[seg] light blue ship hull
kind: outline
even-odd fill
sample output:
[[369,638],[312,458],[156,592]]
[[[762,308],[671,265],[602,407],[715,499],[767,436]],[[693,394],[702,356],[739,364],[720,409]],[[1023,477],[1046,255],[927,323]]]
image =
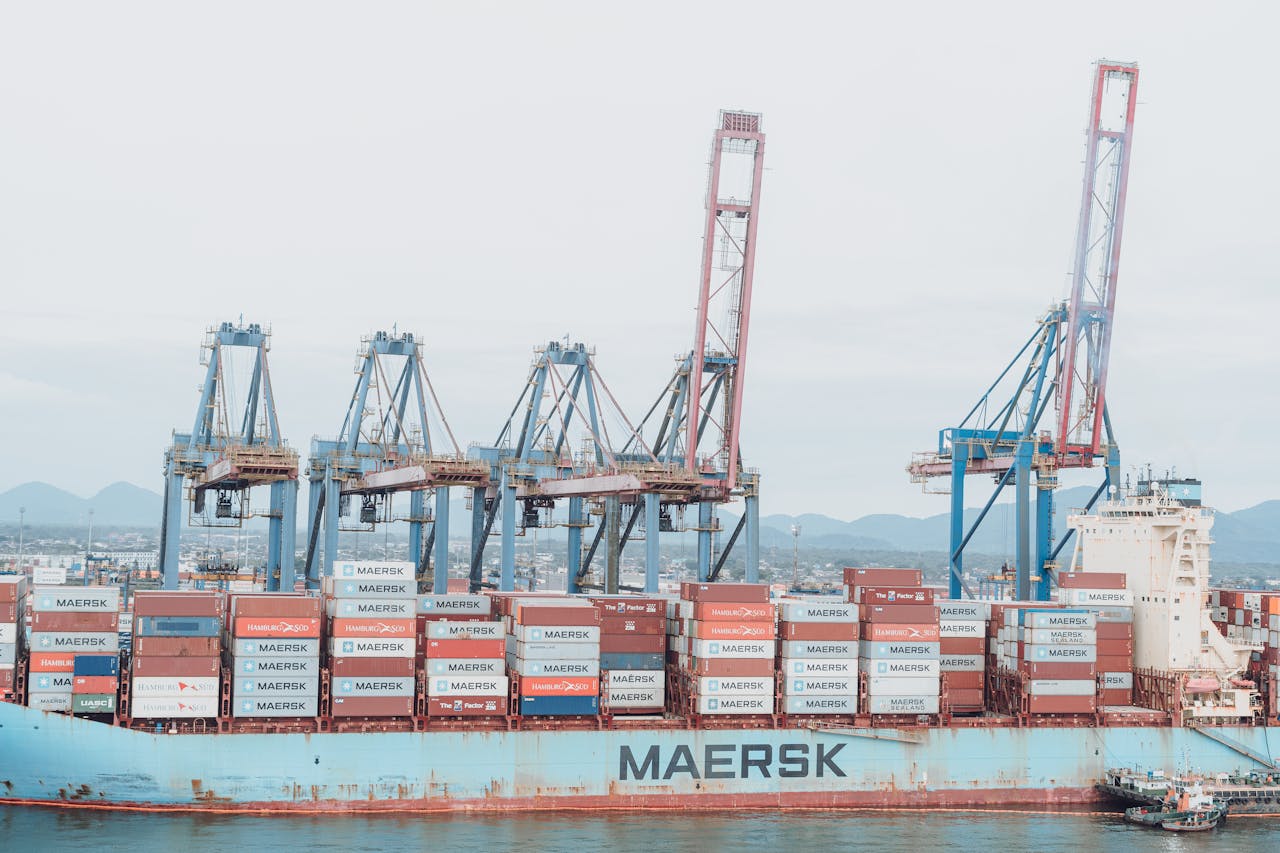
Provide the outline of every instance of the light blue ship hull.
[[452,733],[155,735],[0,703],[0,802],[51,802],[103,807],[134,806],[199,809],[304,811],[628,808],[856,807],[1083,803],[1097,799],[1093,786],[1108,768],[1124,766],[1172,771],[1187,766],[1205,771],[1257,768],[1241,749],[1272,757],[1280,755],[1280,729],[1236,728],[1218,730],[1240,746],[1238,750],[1188,728],[975,728],[916,730],[690,730]]

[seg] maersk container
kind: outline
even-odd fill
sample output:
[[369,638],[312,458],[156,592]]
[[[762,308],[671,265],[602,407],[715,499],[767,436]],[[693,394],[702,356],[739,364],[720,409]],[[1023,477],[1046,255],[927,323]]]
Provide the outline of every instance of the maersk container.
[[537,660],[559,660],[568,658],[589,659],[599,659],[601,655],[598,644],[588,643],[532,642],[520,642],[513,636],[507,636],[506,641],[507,655],[528,661]]
[[431,675],[459,676],[464,677],[475,675],[502,676],[506,673],[505,661],[500,659],[440,658],[427,660],[426,672]]
[[735,715],[762,714],[772,714],[774,709],[774,698],[771,692],[767,695],[720,695],[716,694],[700,695],[697,699],[697,714],[731,714]]
[[791,676],[856,676],[858,671],[858,658],[839,659],[835,658],[789,658],[783,657],[781,664],[781,671],[785,674]]
[[359,618],[412,618],[415,614],[415,603],[412,599],[402,598],[392,599],[327,599],[326,604],[326,613],[332,617]]
[[501,622],[479,621],[436,621],[428,623],[426,637],[433,639],[449,640],[454,639],[498,639],[504,637],[504,627]]
[[615,653],[601,652],[599,656],[601,671],[624,670],[663,670],[665,666],[665,655],[658,653]]
[[416,680],[412,678],[357,677],[336,678],[332,683],[332,689],[335,696],[401,696],[414,694],[416,687]]
[[542,660],[525,660],[517,657],[514,662],[513,671],[522,675],[533,676],[557,676],[598,677],[600,673],[599,661],[590,659]]
[[73,714],[109,714],[115,712],[117,696],[113,693],[104,694],[73,694],[71,708]]
[[72,668],[72,674],[86,676],[119,676],[119,657],[113,654],[109,655],[84,655],[78,654],[73,657]]
[[935,603],[939,609],[940,621],[975,621],[984,622],[990,618],[990,604],[983,602],[978,602],[947,600],[940,600]]
[[218,635],[222,627],[222,620],[218,617],[160,616],[137,616],[134,621],[133,632],[136,637],[210,637]]
[[219,679],[214,677],[173,678],[156,677],[132,678],[131,687],[131,696],[136,697],[217,697],[219,693]]
[[964,621],[943,619],[939,625],[939,637],[944,638],[985,638],[987,629],[984,621]]
[[235,674],[244,675],[302,677],[318,677],[320,668],[318,657],[244,657],[238,656],[233,659],[232,669]]
[[396,579],[413,579],[415,575],[415,563],[406,561],[369,560],[356,560],[352,561],[335,561],[333,568],[333,577],[341,579],[371,580]]
[[789,622],[827,622],[846,623],[858,621],[858,608],[857,604],[833,602],[829,603],[801,601],[781,601],[779,607],[781,620]]
[[18,635],[17,624],[12,622],[0,622],[0,646],[16,644]]
[[233,645],[235,655],[246,657],[318,657],[320,650],[320,640],[312,638],[298,638],[296,639],[237,639]]
[[789,677],[783,680],[783,692],[788,695],[821,695],[834,696],[847,695],[852,696],[858,693],[858,678],[846,676],[812,676],[810,677]]
[[519,701],[519,714],[526,716],[593,716],[599,713],[599,697],[595,695],[589,696],[522,696]]
[[[600,644],[600,630],[598,626],[542,626],[516,625],[513,634],[518,642],[531,643],[563,643]],[[432,630],[437,625],[446,625],[451,623],[432,623]],[[491,624],[500,625],[500,623],[471,623],[475,624]],[[436,636],[433,632],[430,636]]]
[[505,676],[431,676],[426,679],[427,696],[480,696],[509,695],[509,679]]
[[935,714],[939,712],[940,700],[939,695],[892,695],[870,695],[868,699],[868,714]]
[[417,612],[421,614],[451,614],[472,616],[477,615],[487,615],[491,613],[492,600],[490,596],[479,594],[426,594],[417,596]]
[[1036,696],[1094,696],[1097,688],[1094,680],[1031,680],[1026,682],[1028,695]]
[[609,690],[665,686],[665,672],[652,670],[610,670],[604,681],[605,688]]
[[0,664],[12,666],[16,663],[17,655],[17,647],[16,643],[4,643],[0,645]]
[[237,696],[248,694],[257,694],[274,696],[318,694],[319,677],[295,678],[279,676],[240,677],[235,680],[234,687]]
[[615,709],[629,709],[640,708],[657,710],[663,708],[665,703],[665,688],[661,685],[650,685],[648,686],[622,686],[606,688],[604,694],[608,707]]
[[28,699],[28,707],[37,710],[49,712],[67,712],[71,711],[72,695],[69,689],[63,692],[49,693],[40,693],[30,692]]
[[28,692],[32,694],[63,693],[71,694],[75,675],[68,673],[31,673],[28,684]]
[[350,580],[333,577],[323,579],[322,588],[325,595],[336,598],[386,598],[415,597],[417,592],[417,581],[412,577],[396,579],[391,578],[372,580]]
[[1133,591],[1125,589],[1070,589],[1060,591],[1066,593],[1066,603],[1075,606],[1087,606],[1132,607],[1134,602]]
[[871,659],[921,659],[938,658],[940,654],[940,642],[886,641],[877,642],[863,642],[862,647],[862,656]]
[[773,695],[775,687],[774,678],[752,677],[700,677],[695,680],[695,690],[700,695],[730,694],[741,695],[749,695],[762,694]]
[[416,644],[414,639],[335,638],[329,640],[329,651],[331,656],[356,657],[413,657],[416,653]]
[[940,659],[864,659],[864,671],[876,676],[921,677],[937,677],[941,670]]
[[857,712],[857,700],[855,695],[847,695],[789,694],[784,697],[783,708],[784,712],[790,714],[853,714]]
[[33,651],[48,652],[66,651],[73,652],[88,652],[111,653],[119,651],[119,634],[115,632],[85,632],[67,633],[44,632],[38,633],[32,632],[30,646]]
[[31,605],[33,612],[66,612],[75,611],[98,612],[115,612],[120,610],[120,587],[36,587],[31,597]]
[[968,672],[985,670],[985,657],[981,655],[944,655],[938,659],[942,671]]
[[1027,661],[1048,662],[1095,662],[1097,658],[1096,647],[1081,645],[1045,645],[1025,644],[1023,652],[1023,659]]
[[264,696],[237,697],[231,702],[232,716],[237,717],[258,717],[262,718],[279,717],[316,717],[318,706],[318,698],[314,696]]
[[172,697],[149,696],[132,698],[130,702],[130,715],[136,719],[181,719],[214,717],[218,715],[218,699],[214,697]]
[[1030,628],[1068,628],[1092,630],[1096,627],[1096,614],[1081,610],[1011,610],[1005,612],[1014,614],[1015,624]]
[[1101,673],[1103,680],[1103,685],[1104,689],[1131,689],[1133,685],[1133,673],[1129,671],[1127,672],[1111,672]]
[[939,695],[940,683],[938,677],[910,677],[882,676],[870,675],[867,680],[867,691],[870,696],[935,696]]
[[1097,630],[1067,628],[1033,629],[1022,629],[1022,638],[1024,642],[1040,645],[1095,645],[1097,641]]
[[777,643],[772,640],[705,640],[693,639],[691,649],[692,656],[699,658],[724,658],[735,659],[774,658]]

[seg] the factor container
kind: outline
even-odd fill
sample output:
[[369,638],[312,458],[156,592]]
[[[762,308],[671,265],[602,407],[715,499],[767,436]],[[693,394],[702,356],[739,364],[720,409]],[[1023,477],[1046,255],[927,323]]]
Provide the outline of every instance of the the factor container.
[[285,660],[302,661],[305,668],[318,661],[320,650],[322,600],[316,597],[291,593],[232,594],[227,615],[229,633],[227,658],[233,674],[231,712],[237,718],[275,718],[316,717],[319,712],[319,676],[304,674],[308,670],[282,671],[271,663]]
[[139,591],[133,596],[134,644],[130,670],[129,716],[136,719],[183,719],[217,717],[221,683],[221,639],[225,623],[226,597],[220,593],[200,591]]
[[[116,587],[35,587],[31,594],[31,651],[41,655],[40,665],[56,665],[59,671],[34,670],[28,682],[29,705],[45,710],[97,715],[115,712],[119,675],[119,643],[120,589]],[[61,656],[56,664],[46,661],[43,656],[53,653]],[[82,682],[77,690],[77,677],[94,679]]]

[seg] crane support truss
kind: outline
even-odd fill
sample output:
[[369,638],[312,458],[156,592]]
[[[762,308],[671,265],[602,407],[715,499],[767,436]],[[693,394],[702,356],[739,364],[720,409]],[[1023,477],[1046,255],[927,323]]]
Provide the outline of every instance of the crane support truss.
[[[249,507],[248,491],[255,486],[269,485],[270,494],[266,575],[269,590],[294,588],[298,454],[286,445],[280,433],[267,357],[271,334],[255,323],[242,327],[226,322],[207,332],[201,354],[206,370],[192,431],[174,434],[172,445],[165,451],[165,482],[160,551],[161,571],[165,589],[178,589],[179,577],[180,538],[184,520],[191,526],[238,527],[255,514]],[[228,387],[234,383],[232,353],[238,350],[250,352],[252,363],[249,385],[239,411]],[[209,512],[207,498],[211,492],[214,498],[213,514]],[[191,508],[184,519],[184,498]]]
[[[488,468],[464,457],[452,434],[426,371],[421,344],[409,333],[396,334],[383,331],[363,339],[356,368],[357,380],[338,439],[313,438],[309,463],[308,533],[305,567],[309,584],[316,587],[323,576],[332,575],[341,531],[371,531],[379,524],[405,520],[409,527],[409,554],[422,578],[431,566],[434,545],[433,591],[441,594],[447,590],[450,488],[481,488],[488,483]],[[409,493],[408,515],[396,515],[392,504],[394,495]],[[358,521],[343,526],[343,519],[350,516],[353,499],[360,502]],[[427,500],[434,495],[434,515],[427,510]]]
[[[964,552],[1006,486],[1014,487],[1015,545],[1015,592],[1019,599],[1049,599],[1058,555],[1072,536],[1070,530],[1055,545],[1053,528],[1054,500],[1059,470],[1094,467],[1100,459],[1106,468],[1102,482],[1085,507],[1085,512],[1118,481],[1119,454],[1104,398],[1126,194],[1138,72],[1136,65],[1102,61],[1097,64],[1091,93],[1082,202],[1077,232],[1071,298],[1049,310],[1035,331],[957,427],[941,430],[936,450],[916,455],[907,469],[913,481],[927,485],[934,478],[948,478],[951,498],[949,564],[951,597],[970,592],[964,582]],[[996,488],[971,522],[965,518],[965,477],[976,474],[996,477]],[[1039,428],[1052,401],[1056,434]]]

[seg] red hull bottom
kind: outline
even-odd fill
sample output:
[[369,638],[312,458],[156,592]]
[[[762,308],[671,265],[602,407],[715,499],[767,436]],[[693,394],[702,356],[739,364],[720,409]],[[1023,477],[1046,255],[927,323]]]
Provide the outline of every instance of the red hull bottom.
[[676,794],[503,798],[364,801],[216,802],[163,804],[86,802],[71,800],[40,800],[2,799],[0,804],[43,806],[99,810],[205,812],[256,814],[438,813],[475,812],[679,811],[778,810],[855,810],[944,809],[981,811],[1055,809],[1092,805],[1104,800],[1092,787],[1039,789],[984,789],[933,791],[878,791],[735,794]]

